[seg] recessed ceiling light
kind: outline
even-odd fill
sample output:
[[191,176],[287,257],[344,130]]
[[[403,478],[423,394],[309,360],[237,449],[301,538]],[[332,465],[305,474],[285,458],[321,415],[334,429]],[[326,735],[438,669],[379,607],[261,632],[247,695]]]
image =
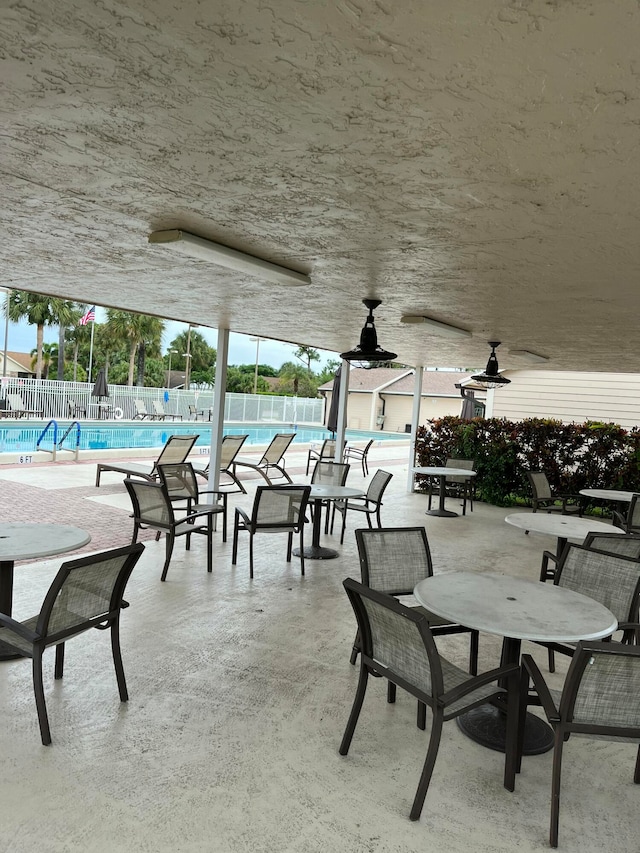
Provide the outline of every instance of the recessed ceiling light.
[[421,315],[404,315],[400,318],[402,323],[414,325],[422,324],[427,326],[435,332],[448,336],[455,337],[471,337],[472,333],[468,330]]
[[185,231],[175,229],[152,232],[148,237],[149,243],[166,246],[187,255],[263,279],[286,285],[308,285],[311,281],[309,276],[279,265],[197,236]]

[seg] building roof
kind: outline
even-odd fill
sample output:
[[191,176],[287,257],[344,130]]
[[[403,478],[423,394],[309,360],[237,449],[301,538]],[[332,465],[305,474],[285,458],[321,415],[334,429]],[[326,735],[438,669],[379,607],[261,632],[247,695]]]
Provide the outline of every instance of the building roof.
[[[382,393],[389,394],[413,394],[414,386],[414,371],[385,368],[352,368],[350,374],[349,391],[370,393],[384,387]],[[460,392],[455,385],[469,378],[470,374],[454,371],[423,371],[422,394],[432,396],[459,396]],[[333,380],[320,386],[319,391],[331,391],[333,386]]]
[[30,373],[34,373],[34,370],[32,366],[32,356],[30,353],[26,353],[7,350],[7,360],[11,359],[25,371]]

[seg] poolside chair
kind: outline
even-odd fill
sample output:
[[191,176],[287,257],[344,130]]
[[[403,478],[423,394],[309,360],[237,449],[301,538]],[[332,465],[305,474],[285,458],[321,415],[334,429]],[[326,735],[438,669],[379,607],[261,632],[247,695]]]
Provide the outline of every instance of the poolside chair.
[[142,400],[136,399],[134,401],[135,413],[132,419],[147,419],[145,418],[153,419],[153,415],[147,412],[146,408]]
[[109,463],[103,462],[97,464],[96,487],[99,487],[102,471],[112,471],[122,473],[128,476],[138,476],[148,480],[157,479],[158,473],[157,468],[159,464],[184,462],[199,436],[195,435],[172,435],[168,439],[158,458],[151,468],[133,463]]
[[110,629],[112,653],[121,702],[129,700],[120,649],[119,624],[121,609],[126,606],[123,597],[128,580],[144,549],[142,543],[73,560],[63,564],[50,586],[38,615],[19,623],[6,614],[0,613],[0,639],[21,655],[32,659],[33,683],[41,737],[44,746],[52,743],[45,699],[42,668],[43,651],[52,645],[56,646],[54,675],[55,679],[63,679],[65,642],[93,628]]
[[207,536],[207,572],[212,573],[213,519],[219,514],[226,514],[226,504],[202,504],[191,511],[176,509],[165,483],[127,477],[124,482],[132,502],[134,523],[132,538],[132,544],[136,542],[139,530],[147,528],[154,529],[160,534],[165,533],[166,539],[165,560],[161,575],[161,581],[165,582],[176,538],[185,535],[186,551],[190,550],[191,534],[198,534]]
[[[212,505],[202,500],[204,495],[215,495],[214,504],[219,504],[222,509],[222,521],[223,525],[222,536],[223,543],[227,541],[227,492],[219,490],[199,488],[195,472],[190,462],[157,465],[160,482],[164,484],[166,488],[174,508],[183,509],[189,515],[207,510]],[[179,503],[185,506],[179,507]]]
[[356,512],[365,513],[368,526],[372,528],[372,516],[375,517],[377,527],[381,529],[381,519],[380,512],[382,505],[382,496],[394,474],[379,469],[374,475],[368,486],[365,496],[361,498],[350,498],[346,500],[333,502],[331,522],[331,532],[333,532],[333,527],[336,511],[342,514],[342,521],[340,543],[343,544],[346,526],[346,517],[349,510]]
[[[270,444],[259,461],[255,463],[242,460],[236,460],[232,463],[231,467],[234,477],[238,475],[236,470],[238,466],[246,467],[257,472],[264,478],[267,483],[271,485],[273,479],[278,479],[282,478],[286,479],[288,483],[293,483],[286,471],[284,465],[283,455],[295,437],[295,433],[286,434],[278,433],[273,438]],[[271,472],[273,471],[280,472],[274,476]]]
[[291,563],[293,534],[299,533],[299,548],[301,568],[301,574],[304,575],[304,544],[303,537],[305,518],[305,512],[311,487],[299,485],[278,485],[274,486],[259,486],[256,491],[251,516],[237,506],[235,510],[232,555],[232,566],[237,564],[238,535],[241,530],[249,533],[249,562],[250,578],[253,578],[253,539],[257,533],[288,533],[286,561]]
[[369,471],[368,466],[368,453],[375,440],[371,439],[364,448],[360,448],[347,444],[344,449],[343,456],[343,461],[346,461],[350,459],[357,459],[361,461],[363,473],[363,476],[368,476]]
[[624,515],[614,509],[612,516],[614,525],[624,530],[626,534],[640,533],[640,494],[634,494],[631,500],[627,513]]
[[165,412],[163,405],[160,401],[153,401],[152,404],[154,411],[153,418],[159,420],[164,420],[168,418],[175,420],[183,420],[182,414],[176,413],[174,414]]
[[[550,847],[558,847],[559,818],[563,749],[571,734],[603,740],[628,740],[637,745],[640,737],[640,648],[612,642],[594,641],[578,642],[561,692],[549,689],[539,669],[530,655],[522,655],[522,671],[518,744],[518,766],[522,750],[523,725],[531,679],[547,718],[554,731],[554,753],[553,757],[550,829]],[[638,747],[633,782],[640,785],[640,747]],[[580,795],[584,796],[584,788],[579,784]],[[607,786],[611,780],[598,780]],[[612,836],[611,849],[617,848]]]
[[[544,472],[537,472],[527,471],[526,474],[532,490],[532,511],[537,512],[538,508],[544,509],[548,512],[560,512],[564,514],[570,514],[577,513],[581,518],[583,510],[582,504],[583,498],[579,495],[553,495],[547,476]],[[556,505],[559,500],[560,506]]]
[[87,408],[78,404],[76,400],[69,398],[67,402],[69,417],[74,418],[87,416]]
[[4,416],[20,418],[29,416],[42,417],[43,415],[43,410],[27,409],[20,394],[12,394],[8,393],[6,396],[11,409],[4,411]]
[[[238,486],[238,490],[246,494],[246,490],[233,471],[231,466],[249,434],[239,435],[232,434],[223,436],[221,444],[220,459],[220,473],[229,477]],[[195,473],[208,480],[209,474],[209,462],[204,467],[194,466]]]
[[190,418],[192,417],[194,421],[197,421],[199,416],[202,416],[204,420],[204,410],[198,410],[195,405],[189,405],[188,408]]
[[335,451],[336,443],[335,439],[325,439],[322,444],[319,450],[312,447],[308,452],[306,468],[306,474],[308,477],[311,462],[312,460],[321,461],[328,460],[335,461]]
[[[470,505],[470,510],[473,511],[473,501],[475,485],[475,481],[473,477],[456,476],[447,476],[445,480],[445,496],[462,498],[463,516],[466,515],[466,509],[467,499],[469,499]],[[475,461],[455,458],[447,458],[445,461],[445,468],[455,468],[473,471],[475,468]],[[429,477],[428,488],[428,510],[431,510],[432,498],[434,493],[439,494],[440,482],[440,477]]]
[[[431,708],[432,721],[427,752],[409,816],[411,820],[419,820],[438,753],[443,724],[480,705],[507,694],[507,734],[503,785],[510,791],[514,790],[517,750],[519,665],[509,664],[472,677],[439,654],[426,616],[420,610],[406,607],[391,596],[377,591],[349,578],[342,582],[356,616],[361,645],[361,663],[359,679],[351,711],[339,750],[340,755],[347,756],[364,702],[369,675],[386,678],[393,687],[399,686],[418,699],[420,709]],[[369,732],[367,738],[371,749],[383,748],[388,735],[382,734],[382,746],[372,742]],[[425,713],[419,709],[420,728],[426,727]]]

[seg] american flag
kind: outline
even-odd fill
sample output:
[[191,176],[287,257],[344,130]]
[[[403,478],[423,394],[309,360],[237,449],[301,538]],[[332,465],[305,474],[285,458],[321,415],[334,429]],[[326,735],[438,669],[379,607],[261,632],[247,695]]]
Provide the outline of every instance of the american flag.
[[91,322],[95,322],[95,305],[88,310],[86,314],[81,317],[80,322],[79,320],[80,325],[86,325]]

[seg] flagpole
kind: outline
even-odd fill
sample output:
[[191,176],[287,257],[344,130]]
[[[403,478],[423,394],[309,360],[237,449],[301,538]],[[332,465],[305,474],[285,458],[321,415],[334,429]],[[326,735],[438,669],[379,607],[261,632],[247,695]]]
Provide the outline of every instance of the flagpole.
[[91,383],[92,366],[93,356],[94,333],[95,323],[93,319],[91,327],[90,350],[89,368],[88,375],[88,382]]

